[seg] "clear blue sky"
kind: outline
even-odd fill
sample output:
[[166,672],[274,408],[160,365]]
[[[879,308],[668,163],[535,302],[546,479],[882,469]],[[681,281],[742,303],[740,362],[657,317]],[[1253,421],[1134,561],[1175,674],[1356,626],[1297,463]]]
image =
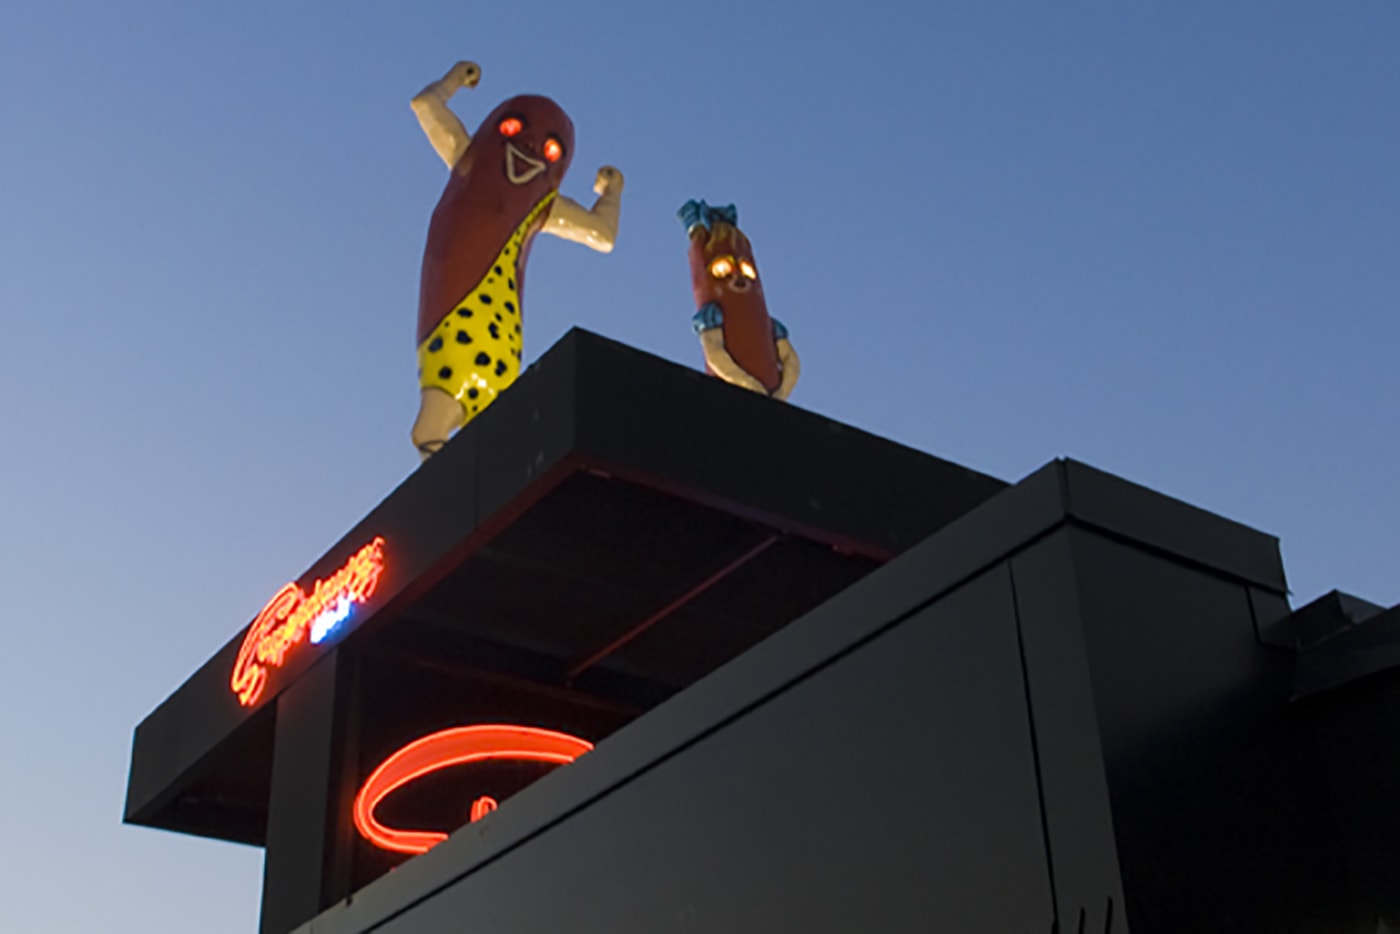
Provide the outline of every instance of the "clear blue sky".
[[737,203],[766,279],[770,308],[790,326],[805,369],[794,403],[1010,480],[1067,454],[1281,536],[1297,603],[1337,586],[1387,605],[1400,601],[1400,365],[1400,5],[1393,3],[756,3],[89,3],[57,0],[0,5],[0,563],[5,661],[0,687],[0,927],[9,932],[171,931],[250,932],[258,909],[261,851],[119,825],[132,727],[417,464],[406,435],[416,406],[413,336],[420,245],[445,174],[406,106],[409,97],[460,57],[481,62],[484,80],[456,102],[471,127],[498,100],[523,90],[551,94],[574,116],[579,144],[565,193],[585,201],[594,168],[611,161],[627,173],[620,244],[610,257],[543,237],[531,257],[526,358],[536,357],[574,324],[698,366],[679,204],[690,197]]

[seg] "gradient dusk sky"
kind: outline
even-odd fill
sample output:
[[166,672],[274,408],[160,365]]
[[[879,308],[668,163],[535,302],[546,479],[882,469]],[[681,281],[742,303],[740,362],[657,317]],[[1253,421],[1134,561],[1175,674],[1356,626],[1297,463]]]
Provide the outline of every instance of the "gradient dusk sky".
[[626,173],[620,242],[611,256],[541,237],[530,263],[525,358],[530,361],[576,324],[693,367],[700,364],[678,206],[690,197],[737,204],[765,277],[769,308],[789,326],[805,367],[793,403],[1011,481],[1066,454],[1281,537],[1296,606],[1336,587],[1388,606],[1400,600],[1400,5],[1393,1],[1108,3],[440,3],[10,2],[0,5],[0,553],[5,664],[0,684],[0,932],[247,932],[256,929],[262,852],[120,824],[132,728],[418,464],[407,435],[416,406],[414,332],[420,248],[446,172],[418,129],[407,100],[460,57],[480,62],[484,79],[453,102],[470,128],[501,98],[531,90],[552,95],[573,115],[579,142],[564,193],[586,202],[595,167],[613,162]]

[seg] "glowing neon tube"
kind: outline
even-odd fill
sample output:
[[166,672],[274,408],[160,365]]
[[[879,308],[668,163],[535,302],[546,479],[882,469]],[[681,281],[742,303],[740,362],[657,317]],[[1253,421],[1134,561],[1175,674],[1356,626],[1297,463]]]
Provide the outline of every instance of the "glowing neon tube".
[[[492,760],[529,761],[563,764],[570,763],[593,748],[593,743],[564,733],[532,727],[509,725],[476,725],[440,731],[411,742],[387,758],[366,780],[355,799],[353,814],[355,826],[362,836],[378,847],[397,852],[416,854],[424,852],[447,838],[447,833],[399,830],[384,826],[374,816],[375,807],[390,793],[426,774],[448,767]],[[474,821],[495,809],[496,801],[484,795],[473,803],[470,818]]]

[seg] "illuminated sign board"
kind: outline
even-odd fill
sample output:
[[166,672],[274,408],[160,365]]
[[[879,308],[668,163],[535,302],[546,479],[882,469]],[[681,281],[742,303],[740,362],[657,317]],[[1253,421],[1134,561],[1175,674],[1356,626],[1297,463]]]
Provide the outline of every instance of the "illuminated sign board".
[[268,669],[282,666],[290,650],[306,639],[315,644],[324,640],[349,616],[354,606],[367,600],[373,594],[384,568],[384,538],[377,537],[350,558],[345,565],[325,580],[317,580],[308,594],[296,583],[288,583],[268,603],[249,627],[239,651],[229,684],[243,706],[253,706],[261,696],[266,683]]
[[[509,725],[476,725],[445,730],[415,740],[388,757],[365,781],[354,802],[354,823],[360,834],[376,846],[392,851],[414,854],[423,853],[448,837],[445,833],[391,829],[381,824],[373,815],[378,804],[393,791],[429,773],[449,767],[487,761],[529,761],[562,764],[570,763],[593,748],[593,743],[564,733],[532,727]],[[497,802],[489,796],[481,796],[471,806],[471,820],[476,821],[495,809]]]

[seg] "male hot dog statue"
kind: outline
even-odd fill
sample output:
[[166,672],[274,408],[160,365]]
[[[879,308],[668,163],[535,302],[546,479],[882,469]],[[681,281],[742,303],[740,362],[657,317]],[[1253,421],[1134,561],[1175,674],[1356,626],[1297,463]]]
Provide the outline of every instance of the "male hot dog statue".
[[451,170],[447,185],[432,216],[423,260],[417,335],[421,401],[411,438],[424,460],[441,448],[452,432],[478,414],[515,380],[522,366],[522,297],[528,253],[535,234],[547,232],[607,254],[616,239],[623,175],[614,167],[599,168],[593,187],[598,199],[587,209],[558,191],[572,159],[575,134],[571,120],[554,101],[539,95],[520,95],[506,100],[489,113],[474,134],[470,134],[446,103],[459,88],[476,86],[482,73],[475,63],[460,62],[414,98],[411,105],[431,144]]

